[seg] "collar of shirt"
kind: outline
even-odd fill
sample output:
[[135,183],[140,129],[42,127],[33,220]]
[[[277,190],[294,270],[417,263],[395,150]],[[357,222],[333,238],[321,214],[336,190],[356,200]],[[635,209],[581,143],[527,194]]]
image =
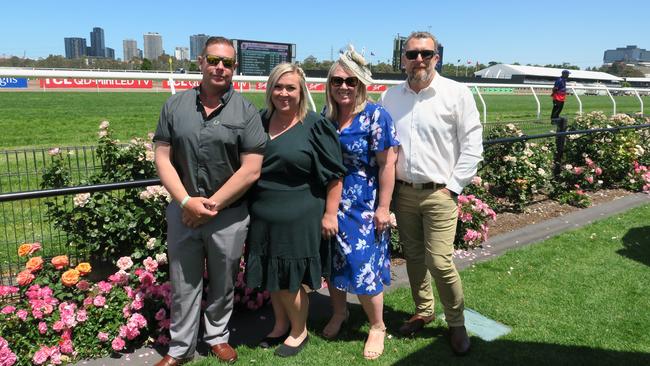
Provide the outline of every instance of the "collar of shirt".
[[201,85],[194,88],[196,95],[196,100],[197,110],[201,112],[204,118],[204,120],[208,120],[212,118],[217,113],[226,105],[232,96],[234,92],[234,88],[233,88],[231,83],[226,91],[220,99],[220,106],[213,111],[209,116],[206,116],[203,104],[200,99]]
[[435,95],[441,87],[440,82],[441,77],[437,74],[435,74],[432,80],[429,85],[422,89],[419,93],[414,91],[410,86],[408,80],[402,84],[402,91],[405,93],[410,93],[415,95],[420,94]]

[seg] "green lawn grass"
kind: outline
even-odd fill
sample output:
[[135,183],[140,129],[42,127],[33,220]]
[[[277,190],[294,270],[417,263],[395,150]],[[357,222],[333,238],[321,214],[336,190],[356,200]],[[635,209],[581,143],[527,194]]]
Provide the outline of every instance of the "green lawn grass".
[[[513,328],[511,333],[492,342],[486,342],[473,335],[471,353],[463,358],[454,357],[449,348],[443,321],[437,320],[426,327],[421,334],[409,339],[392,336],[386,340],[384,355],[374,365],[433,365],[646,365],[650,364],[650,298],[648,290],[650,276],[650,205],[646,205],[577,230],[565,233],[533,246],[511,251],[491,261],[474,265],[461,272],[466,296],[466,306]],[[325,365],[348,365],[365,364],[361,355],[367,329],[363,314],[358,306],[353,309],[351,328],[340,340],[329,342],[317,335],[327,319],[310,325],[311,339],[309,345],[295,358],[281,361],[271,351],[244,346],[238,347],[240,364]],[[397,334],[397,329],[413,310],[410,289],[400,288],[386,294],[385,318],[390,334]],[[192,363],[199,366],[213,364],[214,358],[205,358]]]
[[[170,94],[165,92],[153,93],[37,92],[2,92],[0,96],[0,129],[6,132],[0,135],[0,146],[2,150],[26,147],[41,147],[95,145],[97,136],[97,127],[102,120],[109,120],[115,132],[115,138],[125,141],[137,136],[142,137],[155,130],[161,107]],[[484,95],[487,105],[488,122],[509,121],[536,121],[536,104],[532,96],[501,95]],[[611,102],[607,96],[582,96],[584,111],[601,110],[611,114]],[[636,97],[630,96],[616,97],[619,112],[634,113],[639,111],[639,103]],[[551,128],[547,123],[552,105],[549,97],[540,95],[542,130],[533,129],[534,132],[546,132]],[[574,116],[578,109],[577,101],[572,97],[568,97],[563,114],[567,116]],[[247,93],[245,95],[260,109],[264,106],[264,93]],[[314,101],[319,111],[324,102],[324,93],[313,94]],[[476,96],[478,109],[483,114],[480,102]],[[650,97],[644,97],[646,104],[650,104]],[[371,96],[377,98],[377,93]]]

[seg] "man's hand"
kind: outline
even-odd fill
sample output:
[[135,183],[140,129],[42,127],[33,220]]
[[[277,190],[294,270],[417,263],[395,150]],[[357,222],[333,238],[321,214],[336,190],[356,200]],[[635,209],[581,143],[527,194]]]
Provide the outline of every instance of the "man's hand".
[[216,205],[216,203],[204,197],[191,197],[183,207],[182,218],[182,223],[191,228],[196,228],[204,224],[219,213],[213,209]]
[[374,221],[376,230],[379,234],[384,231],[389,228],[390,228],[391,222],[390,212],[389,212],[388,208],[382,207],[378,207],[374,215]]
[[322,235],[325,239],[329,239],[334,236],[338,233],[338,222],[336,214],[326,214],[322,217]]

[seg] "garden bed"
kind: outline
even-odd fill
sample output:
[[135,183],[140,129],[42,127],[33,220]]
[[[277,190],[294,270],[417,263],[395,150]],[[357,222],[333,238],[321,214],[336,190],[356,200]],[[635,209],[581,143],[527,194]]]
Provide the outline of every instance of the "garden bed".
[[[526,226],[534,224],[580,210],[580,208],[566,204],[562,204],[545,196],[536,196],[534,202],[527,207],[524,212],[503,212],[497,214],[497,220],[490,224],[490,236],[495,236],[516,230]],[[585,192],[591,198],[593,206],[606,203],[634,193],[623,189],[603,189],[595,192]]]

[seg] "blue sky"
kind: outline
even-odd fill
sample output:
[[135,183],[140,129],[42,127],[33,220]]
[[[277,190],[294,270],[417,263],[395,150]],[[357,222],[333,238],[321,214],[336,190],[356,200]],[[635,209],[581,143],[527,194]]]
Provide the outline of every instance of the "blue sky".
[[116,49],[116,57],[122,57],[122,39],[136,39],[140,49],[144,32],[157,32],[162,34],[164,51],[172,54],[175,46],[189,47],[189,36],[198,33],[221,35],[231,38],[292,43],[297,44],[297,59],[301,60],[310,55],[322,60],[330,58],[333,48],[335,57],[339,49],[352,42],[358,49],[365,48],[367,57],[372,63],[388,61],[392,56],[392,40],[398,35],[406,35],[415,30],[430,30],[445,47],[444,61],[454,63],[458,60],[486,63],[490,61],[541,64],[569,62],[582,68],[601,65],[604,50],[629,45],[650,49],[650,29],[647,18],[650,13],[650,0],[629,0],[624,2],[596,1],[537,1],[533,2],[496,0],[490,1],[467,0],[463,1],[334,1],[259,1],[255,0],[223,1],[93,1],[65,1],[34,0],[4,2],[0,25],[0,55],[24,55],[31,58],[64,53],[64,37],[85,37],[89,43],[89,33],[95,25],[104,28],[107,47]]

